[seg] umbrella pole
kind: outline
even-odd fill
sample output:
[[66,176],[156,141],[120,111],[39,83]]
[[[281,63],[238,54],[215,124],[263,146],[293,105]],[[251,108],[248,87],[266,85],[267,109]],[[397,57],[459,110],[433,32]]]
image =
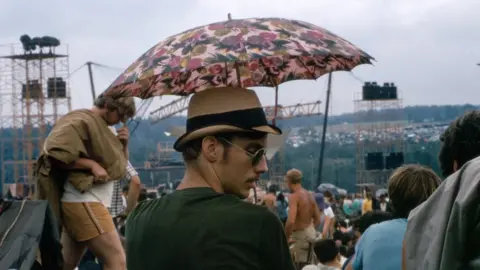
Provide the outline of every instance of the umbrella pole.
[[275,93],[274,114],[272,121],[273,126],[274,125],[276,124],[276,120],[278,111],[278,86],[275,86]]
[[317,183],[317,188],[322,182],[322,173],[324,154],[326,135],[327,126],[328,122],[328,116],[330,99],[331,95],[332,73],[331,71],[328,76],[328,81],[326,97],[326,101],[324,113],[323,125],[322,129],[321,146],[319,160],[318,168]]

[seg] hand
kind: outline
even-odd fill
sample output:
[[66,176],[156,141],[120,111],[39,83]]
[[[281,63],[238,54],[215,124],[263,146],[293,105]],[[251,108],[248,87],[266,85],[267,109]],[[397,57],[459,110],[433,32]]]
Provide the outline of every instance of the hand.
[[95,181],[104,182],[109,180],[109,176],[105,169],[100,165],[97,163],[96,163],[92,166],[91,171],[95,178]]
[[124,146],[128,145],[129,135],[129,131],[127,126],[120,127],[122,128],[117,129],[117,136],[118,138]]

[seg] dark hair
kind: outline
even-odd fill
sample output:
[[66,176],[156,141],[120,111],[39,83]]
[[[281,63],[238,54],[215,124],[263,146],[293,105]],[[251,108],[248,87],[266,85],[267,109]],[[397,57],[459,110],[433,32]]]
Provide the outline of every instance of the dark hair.
[[394,218],[392,214],[388,212],[378,211],[374,211],[372,212],[368,212],[354,221],[353,222],[353,228],[363,234],[371,225],[379,223],[390,220]]
[[332,239],[322,239],[315,243],[314,250],[316,256],[320,263],[324,264],[332,261],[338,256],[339,250],[334,240]]
[[283,193],[284,192],[280,192],[277,196],[277,201],[280,201],[285,202],[285,197]]
[[274,185],[270,185],[268,188],[268,193],[276,193],[277,191],[277,187]]
[[347,246],[343,245],[339,247],[339,252],[342,256],[347,258],[349,257],[348,254],[348,250]]
[[353,247],[348,247],[346,253],[346,255],[344,257],[348,258],[354,255],[355,253],[355,247],[351,246]]
[[408,165],[404,165],[396,169],[391,176],[388,183],[388,191],[390,200],[390,204],[393,209],[394,216],[398,218],[408,218],[409,212],[428,199],[431,195],[438,187],[440,184],[440,178],[429,168],[415,164]]
[[442,145],[439,154],[439,161],[443,176],[447,177],[454,172],[453,164],[456,160],[459,169],[468,161],[480,155],[480,111],[469,111],[452,122],[442,135],[440,138]]
[[122,190],[125,194],[126,193],[129,191],[129,187],[130,186],[127,185],[123,186]]
[[[226,133],[222,133],[211,135],[217,139],[225,148],[225,149],[229,149],[231,145],[227,142],[232,142],[233,139],[238,138],[245,138],[255,140],[263,138],[268,134],[261,132],[228,132]],[[199,156],[201,152],[202,144],[204,137],[198,138],[193,140],[186,143],[182,149],[182,155],[185,161],[191,161],[196,160]],[[227,151],[225,151],[223,159],[226,159],[227,155]]]
[[345,220],[340,220],[337,222],[337,226],[346,228],[347,226],[347,224]]
[[138,199],[138,202],[141,202],[146,200],[147,198],[147,190],[143,188],[140,192]]

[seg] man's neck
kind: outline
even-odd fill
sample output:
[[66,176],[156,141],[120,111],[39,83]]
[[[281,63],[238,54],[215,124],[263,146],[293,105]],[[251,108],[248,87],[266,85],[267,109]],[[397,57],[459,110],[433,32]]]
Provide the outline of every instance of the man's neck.
[[99,116],[103,119],[105,120],[105,111],[106,110],[102,109],[99,108],[95,106],[91,108],[90,111],[91,111],[95,114]]
[[196,165],[191,164],[187,164],[184,177],[181,182],[177,189],[178,190],[191,188],[206,187],[212,188],[214,190],[219,193],[224,193],[223,189],[219,183],[217,184],[212,181],[208,181],[203,175]]
[[303,190],[303,187],[299,184],[294,184],[296,185],[292,185],[291,189],[292,193],[293,193]]

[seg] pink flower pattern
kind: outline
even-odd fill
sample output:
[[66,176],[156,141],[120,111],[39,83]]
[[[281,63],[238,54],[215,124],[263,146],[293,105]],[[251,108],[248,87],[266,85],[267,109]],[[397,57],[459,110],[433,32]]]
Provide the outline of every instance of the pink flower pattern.
[[358,65],[371,63],[372,57],[346,40],[320,27],[302,21],[273,18],[226,21],[198,27],[168,38],[154,46],[128,67],[126,71],[117,78],[107,90],[113,93],[144,98],[167,94],[186,95],[213,87],[232,86],[240,86],[245,88],[257,86],[275,86],[287,81],[301,79],[315,79],[331,71],[349,71]]

